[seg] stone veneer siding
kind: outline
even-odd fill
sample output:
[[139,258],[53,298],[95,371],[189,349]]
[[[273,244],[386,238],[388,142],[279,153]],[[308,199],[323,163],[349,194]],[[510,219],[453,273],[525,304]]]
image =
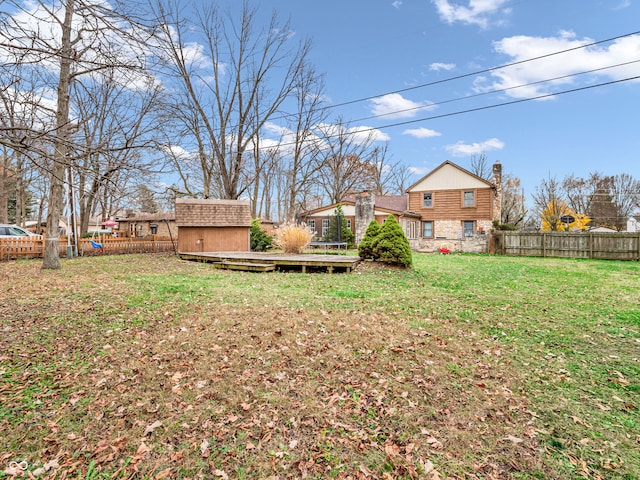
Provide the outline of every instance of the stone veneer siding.
[[[410,245],[413,251],[422,252],[438,252],[441,247],[444,246],[453,252],[472,253],[488,253],[489,249],[489,236],[492,226],[492,222],[488,220],[480,220],[476,221],[476,234],[472,237],[466,237],[460,238],[462,226],[462,220],[455,221],[434,221],[434,228],[435,238],[423,238],[409,239]],[[484,231],[484,234],[477,234],[478,229]]]

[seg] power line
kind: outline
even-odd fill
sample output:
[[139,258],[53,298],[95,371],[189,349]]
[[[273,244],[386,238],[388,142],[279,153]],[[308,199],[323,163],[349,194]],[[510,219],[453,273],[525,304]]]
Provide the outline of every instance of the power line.
[[[486,73],[558,55],[565,53],[582,49],[635,35],[640,34],[640,30],[628,33],[566,49],[534,57],[476,71],[414,86],[373,95],[335,104],[319,107],[317,111],[324,111],[353,104],[371,100],[389,95],[402,93],[445,83]],[[549,79],[525,85],[518,86],[486,93],[495,93],[554,80],[556,79]],[[289,118],[296,114],[282,114],[271,119],[272,121]],[[400,111],[387,113],[379,116],[392,115],[406,110],[398,110]],[[473,98],[484,94],[477,94],[462,98]],[[599,69],[578,73],[573,75],[598,71]],[[356,121],[364,120],[377,117],[373,116],[362,119]],[[428,108],[428,106],[416,107],[416,109]],[[566,77],[557,77],[558,80]],[[630,63],[638,62],[637,61],[629,62]],[[459,101],[456,99],[450,101]],[[449,101],[440,103],[448,103]]]
[[640,62],[640,59],[608,66],[565,75],[537,81],[510,87],[488,91],[447,100],[436,102],[421,106],[389,112],[382,114],[365,117],[350,121],[352,123],[389,116],[396,115],[402,113],[418,110],[427,109],[431,107],[447,104],[493,94],[496,93],[503,93],[512,90],[537,85],[587,74],[628,65]]
[[482,74],[522,64],[537,60],[542,59],[585,48],[640,34],[640,30],[625,34],[562,50],[546,54],[493,67],[443,79],[414,86],[365,97],[340,103],[325,107],[322,109],[330,109],[370,100],[392,94],[401,93],[444,83],[452,81]]
[[[586,90],[620,83],[633,80],[640,80],[640,75],[621,79],[609,81],[557,92],[544,94],[523,99],[519,99],[475,108],[426,117],[388,124],[377,127],[371,127],[359,129],[355,132],[350,132],[333,135],[326,135],[326,138],[331,138],[343,135],[351,135],[358,134],[400,126],[465,114],[475,112],[527,102]],[[277,147],[295,145],[297,142],[288,142],[284,143],[279,143]],[[273,145],[268,147],[260,147],[260,149],[272,149]]]

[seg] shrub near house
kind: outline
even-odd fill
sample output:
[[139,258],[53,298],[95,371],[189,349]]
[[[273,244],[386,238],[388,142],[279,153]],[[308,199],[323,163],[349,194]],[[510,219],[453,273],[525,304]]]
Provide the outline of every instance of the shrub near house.
[[266,233],[262,228],[261,223],[259,219],[253,219],[251,224],[250,233],[250,247],[252,251],[263,252],[270,248],[272,244],[273,238]]
[[380,225],[373,219],[369,224],[365,233],[363,237],[358,246],[358,253],[361,258],[366,259],[372,259],[374,260],[378,258],[376,253],[373,248],[376,240],[380,232]]
[[412,255],[409,243],[402,229],[395,219],[393,215],[389,215],[380,229],[379,233],[375,239],[373,248],[374,254],[381,262],[387,263],[393,265],[398,265],[409,268],[412,264]]

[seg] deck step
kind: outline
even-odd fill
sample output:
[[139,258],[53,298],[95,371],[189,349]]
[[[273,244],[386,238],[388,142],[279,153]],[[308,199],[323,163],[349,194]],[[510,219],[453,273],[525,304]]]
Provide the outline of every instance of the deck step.
[[211,265],[217,268],[234,270],[247,271],[266,272],[275,270],[275,264],[256,263],[246,262],[239,262],[222,261],[218,262],[212,262]]

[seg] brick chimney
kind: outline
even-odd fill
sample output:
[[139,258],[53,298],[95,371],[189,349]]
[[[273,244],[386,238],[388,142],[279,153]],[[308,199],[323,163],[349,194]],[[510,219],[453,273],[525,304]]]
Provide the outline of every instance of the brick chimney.
[[492,220],[496,220],[501,223],[502,197],[503,190],[502,185],[502,164],[497,160],[493,166],[493,183],[495,187],[493,202],[493,216]]
[[375,196],[372,192],[364,191],[356,195],[355,204],[355,242],[357,246],[364,236],[367,228],[370,222],[375,219],[374,208],[375,200]]

